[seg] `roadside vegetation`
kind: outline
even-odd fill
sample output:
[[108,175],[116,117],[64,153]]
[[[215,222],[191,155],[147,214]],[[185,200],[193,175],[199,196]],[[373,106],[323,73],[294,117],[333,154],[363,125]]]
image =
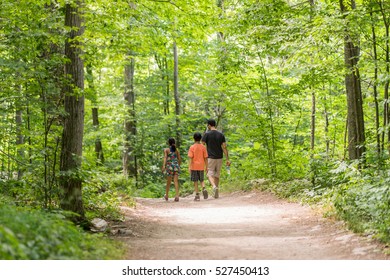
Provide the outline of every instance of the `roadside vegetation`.
[[[230,177],[223,170],[224,184],[235,190],[258,188],[271,191],[282,197],[323,206],[326,215],[345,220],[351,228],[388,244],[390,239],[390,128],[389,90],[390,86],[390,2],[381,0],[302,1],[298,0],[178,0],[174,1],[126,0],[82,0],[21,0],[0,2],[0,206],[2,210],[0,227],[1,255],[7,258],[120,258],[120,251],[110,249],[109,233],[90,234],[91,220],[121,221],[120,205],[132,205],[132,196],[162,198],[165,182],[161,170],[163,150],[169,137],[174,137],[183,159],[180,181],[182,195],[192,194],[186,156],[195,132],[204,133],[206,119],[213,118],[226,137],[232,167]],[[57,254],[40,245],[46,242],[59,250]],[[268,183],[255,184],[260,177]],[[69,244],[62,234],[72,237]]]

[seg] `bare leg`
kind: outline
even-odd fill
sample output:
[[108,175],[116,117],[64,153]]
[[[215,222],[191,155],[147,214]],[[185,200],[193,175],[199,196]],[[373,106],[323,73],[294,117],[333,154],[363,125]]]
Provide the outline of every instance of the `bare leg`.
[[205,183],[203,180],[201,183],[203,198],[206,199],[208,198],[208,193],[205,187]]
[[214,182],[216,187],[219,187],[219,177],[214,177]]
[[214,198],[219,198],[219,188],[218,190],[219,179],[220,178],[216,177],[209,176],[209,180],[211,185],[212,185],[214,196]]
[[202,181],[200,182],[202,190],[205,188],[205,184],[204,181]]
[[198,185],[198,181],[195,181],[194,184],[194,189],[196,194],[199,193]]
[[170,187],[172,181],[172,177],[171,176],[167,176],[166,189],[165,195],[165,199],[167,200],[169,196],[168,195]]
[[175,201],[178,201],[179,197],[179,186],[178,175],[175,175],[174,177],[175,193]]
[[217,186],[215,181],[216,177],[210,176],[208,176],[209,181],[212,187],[213,188]]

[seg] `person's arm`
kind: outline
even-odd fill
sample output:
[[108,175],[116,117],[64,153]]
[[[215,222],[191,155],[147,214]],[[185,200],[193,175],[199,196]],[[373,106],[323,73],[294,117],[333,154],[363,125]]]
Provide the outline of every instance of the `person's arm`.
[[189,172],[191,172],[191,167],[193,163],[193,157],[190,157],[190,161],[188,167]]
[[207,150],[208,149],[204,148],[204,155],[205,169],[206,175],[208,172],[208,155]]
[[227,147],[226,142],[223,142],[221,146],[226,159],[226,165],[229,166],[230,166],[231,162],[229,160],[229,156]]
[[177,148],[176,153],[177,151],[178,162],[180,166],[181,164],[181,158],[179,150]]
[[207,134],[205,133],[202,138],[201,141],[203,145],[206,145],[207,138]]
[[192,150],[192,146],[191,146],[188,152],[188,154],[187,154],[190,159],[190,161],[188,167],[189,172],[191,171],[191,167],[193,162],[193,159],[194,155]]

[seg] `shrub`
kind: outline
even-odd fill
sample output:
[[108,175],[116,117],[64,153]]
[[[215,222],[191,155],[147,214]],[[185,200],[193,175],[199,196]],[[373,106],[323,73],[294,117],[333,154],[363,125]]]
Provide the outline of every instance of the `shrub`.
[[122,250],[118,244],[108,239],[101,235],[94,235],[84,232],[69,221],[60,213],[50,213],[38,210],[8,206],[0,206],[0,259],[18,260],[23,259],[34,260],[57,259],[118,259],[122,254]]

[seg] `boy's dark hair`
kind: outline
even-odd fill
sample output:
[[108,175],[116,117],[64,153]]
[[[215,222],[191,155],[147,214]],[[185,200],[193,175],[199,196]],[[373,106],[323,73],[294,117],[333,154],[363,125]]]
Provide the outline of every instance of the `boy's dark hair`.
[[194,133],[193,137],[195,141],[200,141],[202,139],[202,135],[198,132]]
[[215,127],[216,125],[216,121],[213,119],[209,119],[207,122],[208,125]]

